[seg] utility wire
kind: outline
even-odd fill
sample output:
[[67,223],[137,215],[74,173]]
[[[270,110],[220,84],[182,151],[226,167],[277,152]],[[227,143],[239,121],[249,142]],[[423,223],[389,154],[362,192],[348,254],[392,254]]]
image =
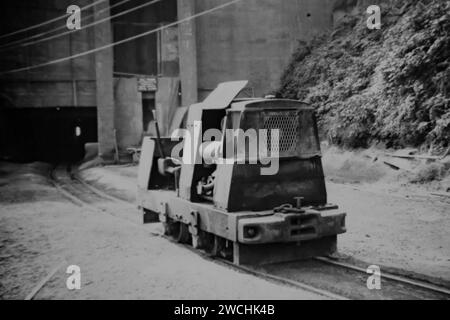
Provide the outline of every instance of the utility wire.
[[[34,39],[42,37],[50,33],[52,33],[59,30],[66,29],[66,25],[64,24],[62,25],[57,27],[34,35],[13,41],[10,42],[5,44],[0,45],[0,49],[4,48],[8,48],[16,47],[21,43]],[[132,0],[124,0],[110,6],[110,7],[99,10],[96,14],[101,14],[102,13],[113,8],[121,5],[130,1]],[[94,16],[95,14],[88,14],[90,15],[83,16],[79,22],[83,22]]]
[[242,0],[233,0],[214,7],[193,15],[157,28],[138,34],[134,36],[117,41],[100,47],[62,58],[31,66],[14,69],[0,72],[0,75],[14,73],[36,69],[41,67],[50,65],[70,60],[76,58],[84,56],[106,49],[146,36],[177,25],[191,20],[224,8],[234,4]]
[[[68,17],[69,14],[66,13],[66,14],[56,17],[38,24],[37,24],[21,29],[8,33],[0,35],[0,39],[7,37],[37,28],[46,25],[64,18]],[[82,10],[87,9],[93,6],[110,0],[99,0],[97,1],[92,3],[81,8],[80,9]]]
[[[16,46],[18,47],[24,47],[36,44],[42,42],[61,37],[68,34],[83,30],[96,25],[112,19],[126,14],[143,8],[161,1],[163,0],[152,0],[154,1],[147,2],[132,8],[123,11],[111,16],[109,16],[86,25],[82,28],[78,30],[70,30],[61,33],[36,40],[23,43]],[[12,49],[9,47],[0,49],[0,52]]]

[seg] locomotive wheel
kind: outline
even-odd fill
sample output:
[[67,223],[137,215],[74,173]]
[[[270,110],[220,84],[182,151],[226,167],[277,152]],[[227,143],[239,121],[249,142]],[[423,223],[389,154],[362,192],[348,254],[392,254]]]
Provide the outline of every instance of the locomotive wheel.
[[177,242],[182,243],[190,243],[191,241],[191,236],[189,230],[188,225],[179,222],[178,225],[178,233],[176,234],[176,238]]
[[176,241],[180,243],[190,243],[191,239],[191,236],[189,230],[188,225],[185,224],[181,222],[177,222],[170,219],[168,219],[168,221],[164,223],[163,223],[165,234],[171,237]]
[[168,219],[166,220],[168,221],[162,223],[164,230],[164,235],[171,236],[172,238],[174,231],[174,222],[172,220]]
[[217,256],[231,261],[233,256],[232,246],[227,247],[227,243],[226,239],[220,237],[210,233],[205,232],[203,236],[203,248],[209,255],[213,256]]
[[219,255],[223,258],[230,261],[233,261],[233,244],[225,239],[218,237],[220,241],[220,250]]
[[216,236],[210,233],[206,232],[202,232],[201,236],[202,242],[202,246],[206,253],[211,256],[217,256],[219,251],[219,247],[218,245],[219,243]]

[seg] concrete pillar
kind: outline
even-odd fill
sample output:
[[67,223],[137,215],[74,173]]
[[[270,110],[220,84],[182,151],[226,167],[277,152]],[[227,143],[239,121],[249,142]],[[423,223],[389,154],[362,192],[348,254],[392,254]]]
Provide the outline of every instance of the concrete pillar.
[[[96,92],[97,116],[99,151],[99,156],[104,160],[110,160],[114,159],[115,146],[114,129],[114,108],[113,73],[113,48],[108,48],[95,53]],[[113,42],[112,35],[111,24],[109,20],[98,24],[94,28],[94,39],[95,47],[100,47]],[[109,2],[104,2],[94,6],[95,20],[99,20],[109,16],[110,14],[109,10],[105,10],[104,12],[98,13],[98,11],[109,7]]]
[[143,130],[142,93],[138,91],[137,78],[114,78],[115,86],[114,90],[115,94],[115,123],[117,130],[117,135],[118,147],[122,155],[125,154],[128,147],[135,147],[140,146]]
[[[180,74],[182,98],[182,106],[188,106],[198,101],[197,68],[196,32],[195,23],[195,19],[193,19],[179,24],[179,34],[178,38],[179,44],[179,54]],[[178,19],[180,20],[195,14],[195,0],[177,0]]]

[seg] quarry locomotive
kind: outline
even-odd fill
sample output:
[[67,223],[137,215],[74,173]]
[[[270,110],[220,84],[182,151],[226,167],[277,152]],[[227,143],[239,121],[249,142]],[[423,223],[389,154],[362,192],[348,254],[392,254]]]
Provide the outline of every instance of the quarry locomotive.
[[[294,260],[330,254],[336,251],[337,235],[346,232],[345,215],[336,205],[328,204],[321,158],[320,144],[314,110],[305,103],[299,101],[282,99],[236,98],[247,84],[247,80],[221,83],[203,102],[189,106],[184,133],[176,137],[144,137],[139,166],[137,201],[144,223],[161,221],[167,235],[182,243],[189,243],[214,255],[232,260],[236,264],[259,264]],[[259,136],[258,146],[267,150],[258,150],[259,162],[250,151],[255,145],[245,133],[250,131],[265,133]],[[206,138],[208,131],[218,132],[213,139]],[[226,138],[229,130],[242,133],[232,135],[231,139]]]

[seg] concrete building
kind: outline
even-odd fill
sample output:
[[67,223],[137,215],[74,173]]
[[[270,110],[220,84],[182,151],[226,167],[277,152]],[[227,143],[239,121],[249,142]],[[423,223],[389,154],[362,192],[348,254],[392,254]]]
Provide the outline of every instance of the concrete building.
[[[260,96],[277,88],[280,77],[293,51],[300,42],[331,30],[334,18],[358,3],[351,0],[242,0],[227,7],[131,41],[90,54],[42,67],[14,73],[0,74],[0,157],[51,161],[81,159],[85,142],[99,141],[99,155],[106,160],[113,160],[117,150],[122,158],[128,147],[138,146],[144,133],[152,131],[153,110],[157,109],[157,116],[165,134],[169,133],[170,121],[178,106],[185,106],[202,99],[221,81],[249,79],[249,86],[244,94]],[[164,0],[150,5],[148,1],[140,0],[120,1],[76,0],[46,0],[27,2],[4,0],[1,5],[0,15],[1,33],[5,34],[65,14],[68,6],[75,3],[81,7],[88,6],[81,14],[81,29],[70,32],[64,27],[65,19],[22,33],[0,38],[0,70],[5,71],[35,65],[101,47],[174,22],[223,4],[226,0]],[[62,32],[68,33],[45,41],[41,39]],[[42,36],[35,35],[56,28],[61,28]]]

